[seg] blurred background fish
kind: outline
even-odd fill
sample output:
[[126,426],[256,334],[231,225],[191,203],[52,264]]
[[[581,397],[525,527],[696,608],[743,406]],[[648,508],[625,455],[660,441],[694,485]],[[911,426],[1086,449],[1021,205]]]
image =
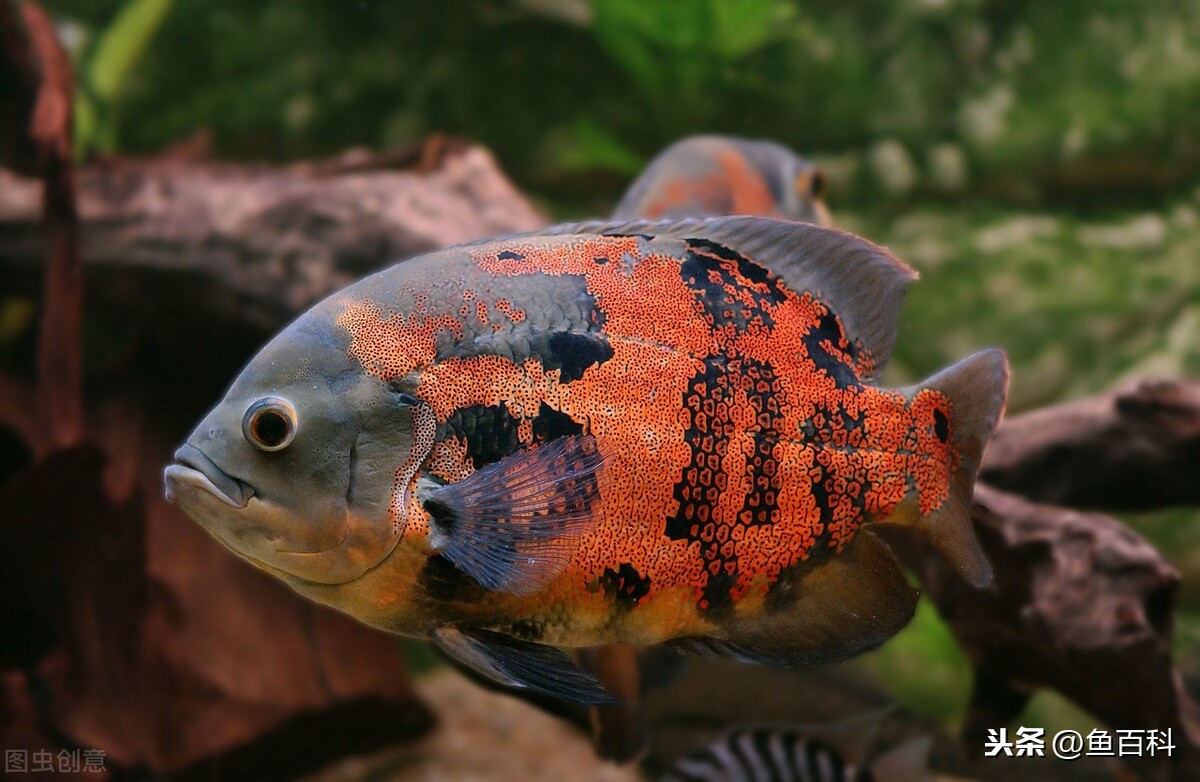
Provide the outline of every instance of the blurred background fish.
[[780,217],[828,225],[831,221],[824,200],[826,189],[825,177],[818,167],[781,144],[772,141],[716,136],[695,136],[680,140],[663,150],[632,183],[613,213],[613,218],[669,218],[742,214]]

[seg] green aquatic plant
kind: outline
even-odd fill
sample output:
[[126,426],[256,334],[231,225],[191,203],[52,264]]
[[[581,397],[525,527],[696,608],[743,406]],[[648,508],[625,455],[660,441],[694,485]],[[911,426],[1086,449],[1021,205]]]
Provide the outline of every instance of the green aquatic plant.
[[152,41],[171,11],[173,0],[128,0],[112,20],[85,50],[76,65],[77,85],[74,107],[75,119],[75,153],[78,158],[83,158],[93,151],[112,153],[119,149],[119,130],[123,94],[131,76],[142,62]]

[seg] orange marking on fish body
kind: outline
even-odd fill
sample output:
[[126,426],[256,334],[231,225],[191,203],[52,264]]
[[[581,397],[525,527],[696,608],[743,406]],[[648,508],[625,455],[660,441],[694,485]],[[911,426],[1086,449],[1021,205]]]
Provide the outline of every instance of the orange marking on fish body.
[[[728,191],[728,185],[717,171],[698,176],[679,176],[666,182],[660,197],[646,204],[643,211],[646,217],[653,219],[662,217],[672,210],[689,207],[694,204],[700,204],[698,211],[708,214],[720,214],[729,212],[732,208]],[[697,211],[689,208],[688,211]]]
[[466,440],[453,436],[436,443],[428,465],[428,471],[448,482],[453,482],[464,479],[474,471],[468,456]]
[[506,316],[514,325],[522,323],[525,320],[526,314],[524,310],[514,306],[510,300],[506,298],[500,298],[495,303],[496,309]]
[[713,153],[713,160],[719,168],[698,174],[683,174],[664,181],[660,193],[648,201],[640,211],[647,218],[658,218],[668,214],[701,214],[718,215],[727,214],[780,216],[780,207],[763,175],[736,149],[723,149]]
[[368,372],[385,380],[395,379],[416,368],[433,362],[436,357],[435,335],[442,330],[448,331],[457,339],[463,338],[462,322],[448,315],[422,317],[391,313],[387,315],[376,305],[368,301],[347,301],[343,312],[337,319],[337,323],[351,334],[350,352]]
[[775,216],[778,212],[776,201],[762,175],[750,165],[744,156],[732,150],[719,152],[716,158],[730,187],[732,198],[731,214]]
[[389,507],[389,513],[395,535],[402,536],[409,517],[408,511],[411,506],[413,484],[417,477],[419,468],[432,451],[435,445],[436,425],[432,412],[426,405],[417,405],[412,412],[413,444],[408,457],[395,472],[392,497]]
[[494,407],[511,398],[515,392],[526,385],[525,371],[504,357],[486,355],[467,358],[451,357],[427,367],[420,376],[418,395],[429,402],[440,423],[445,423],[457,409],[474,405]]

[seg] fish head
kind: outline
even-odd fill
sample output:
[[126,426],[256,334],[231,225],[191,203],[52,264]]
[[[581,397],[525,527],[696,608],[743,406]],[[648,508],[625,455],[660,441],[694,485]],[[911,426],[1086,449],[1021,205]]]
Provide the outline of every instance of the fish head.
[[224,545],[261,568],[286,579],[337,585],[355,580],[390,555],[402,533],[404,504],[393,502],[402,466],[414,461],[414,410],[420,400],[368,371],[348,353],[349,337],[320,307],[306,314],[267,344],[234,381],[224,398],[207,414],[175,454],[176,461],[164,473],[166,495]]
[[818,166],[784,145],[769,141],[743,140],[738,139],[738,146],[741,153],[766,184],[774,200],[777,216],[823,225],[832,225],[832,220],[824,201],[827,186],[825,176]]

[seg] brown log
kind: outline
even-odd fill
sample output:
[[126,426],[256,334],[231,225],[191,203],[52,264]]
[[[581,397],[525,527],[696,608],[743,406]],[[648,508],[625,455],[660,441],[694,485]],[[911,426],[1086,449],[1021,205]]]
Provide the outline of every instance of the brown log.
[[1121,510],[1152,510],[1178,505],[1200,505],[1200,379],[1145,380],[1099,395],[1033,411],[1007,419],[989,444],[983,460],[982,477],[990,484],[1042,503],[1090,509]]
[[51,16],[33,1],[0,5],[0,74],[13,81],[0,88],[1,94],[12,101],[0,124],[0,163],[9,163],[40,177],[42,196],[38,218],[50,240],[41,258],[45,269],[37,362],[39,389],[37,410],[40,424],[56,447],[65,448],[78,444],[83,428],[81,333],[83,285],[79,249],[79,223],[75,206],[72,143],[74,81],[70,60],[59,41]]
[[[109,161],[80,169],[77,179],[88,297],[99,309],[148,323],[183,320],[250,326],[262,332],[272,331],[310,303],[389,263],[440,247],[498,234],[537,229],[547,221],[508,181],[485,150],[437,141],[422,146],[417,154],[382,159],[359,153],[332,162],[285,167],[207,163],[170,159]],[[48,237],[39,222],[40,184],[0,170],[0,264],[12,292],[36,292]]]
[[1036,689],[1046,687],[1057,690],[1114,729],[1171,730],[1176,748],[1172,757],[1143,758],[1140,762],[1155,780],[1200,780],[1200,726],[1196,704],[1187,694],[1170,658],[1179,573],[1142,537],[1112,517],[1037,504],[980,484],[972,513],[975,529],[996,572],[996,583],[989,589],[975,589],[958,578],[944,560],[901,530],[887,529],[888,540],[914,570],[975,668],[975,686],[962,734],[967,750],[981,753],[988,729],[1009,728]]
[[5,110],[0,115],[0,166],[8,167],[31,177],[39,176],[39,150],[30,131],[30,120],[38,95],[41,77],[34,46],[27,28],[25,9],[15,1],[6,0],[0,4],[0,104]]

